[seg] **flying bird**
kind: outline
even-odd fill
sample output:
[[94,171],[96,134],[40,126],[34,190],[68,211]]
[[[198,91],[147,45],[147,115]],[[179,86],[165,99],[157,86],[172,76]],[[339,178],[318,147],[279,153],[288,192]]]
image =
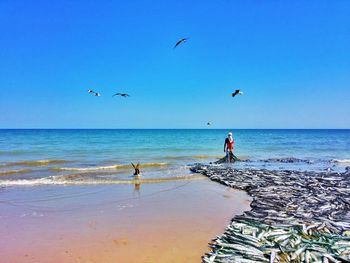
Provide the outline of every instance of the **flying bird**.
[[239,90],[235,90],[235,91],[236,92],[232,93],[232,97],[235,97],[237,94],[242,95],[243,93],[243,92]]
[[126,98],[126,97],[130,97],[130,95],[125,93],[117,93],[113,95],[113,97],[116,96],[120,96]]
[[207,125],[210,126],[211,124],[211,122],[208,122]]
[[93,94],[95,96],[101,96],[101,94],[90,89],[88,91],[89,94]]
[[189,39],[187,38],[183,38],[181,39],[175,44],[174,49],[179,45],[187,41]]

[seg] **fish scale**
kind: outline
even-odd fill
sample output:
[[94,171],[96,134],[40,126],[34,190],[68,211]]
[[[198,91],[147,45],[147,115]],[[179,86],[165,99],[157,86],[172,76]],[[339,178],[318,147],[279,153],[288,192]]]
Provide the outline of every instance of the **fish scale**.
[[[226,230],[224,235],[218,237],[215,242],[220,242],[221,246],[214,244],[211,253],[219,255],[223,253],[223,247],[229,247],[237,245],[244,246],[243,251],[253,251],[258,248],[264,255],[263,261],[271,261],[271,251],[276,251],[272,262],[350,262],[350,212],[348,212],[350,205],[350,179],[349,174],[317,172],[289,171],[271,171],[264,169],[234,169],[200,164],[190,168],[194,172],[204,174],[210,178],[234,188],[245,190],[254,197],[251,206],[251,210],[234,217],[230,225]],[[227,250],[224,257],[213,258],[213,262],[245,262],[241,259],[258,262],[252,252],[237,257],[237,252],[228,255]],[[204,256],[203,261],[208,262]]]

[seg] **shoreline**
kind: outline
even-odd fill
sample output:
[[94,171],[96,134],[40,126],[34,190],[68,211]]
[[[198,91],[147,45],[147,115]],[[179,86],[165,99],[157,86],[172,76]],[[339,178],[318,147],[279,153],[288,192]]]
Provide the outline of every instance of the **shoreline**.
[[169,181],[159,183],[141,184],[68,185],[57,187],[57,185],[43,185],[36,187],[2,187],[1,221],[0,232],[2,238],[0,242],[0,258],[12,263],[33,262],[67,263],[80,262],[112,263],[116,262],[131,263],[200,262],[203,254],[209,252],[207,244],[211,237],[223,231],[233,214],[237,215],[248,209],[251,198],[243,191],[238,191],[213,183],[206,177],[198,174],[190,177],[199,177],[201,179]]
[[251,209],[233,218],[223,234],[219,236],[210,243],[211,252],[202,257],[203,262],[328,262],[350,262],[350,212],[350,180],[349,170],[343,173],[282,170],[252,169],[236,169],[229,167],[197,164],[191,168],[192,172],[202,174],[215,181],[232,188],[246,191],[253,199],[250,205]]

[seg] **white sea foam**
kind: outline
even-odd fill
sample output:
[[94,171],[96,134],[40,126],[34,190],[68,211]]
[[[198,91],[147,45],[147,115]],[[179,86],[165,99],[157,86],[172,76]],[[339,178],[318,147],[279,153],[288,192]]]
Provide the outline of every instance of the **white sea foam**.
[[65,171],[89,171],[106,170],[111,170],[121,168],[120,166],[116,165],[112,165],[110,166],[106,166],[88,167],[63,167],[53,168],[50,170]]
[[[53,168],[50,170],[61,171],[88,171],[107,170],[126,169],[133,169],[131,165],[132,164],[113,164],[115,165],[106,166],[86,167],[63,167]],[[166,166],[169,164],[167,163],[141,163],[140,165],[141,169],[143,167],[159,167]]]
[[122,179],[94,179],[76,180],[62,179],[62,177],[57,176],[53,176],[45,178],[35,179],[29,179],[7,180],[0,180],[0,186],[27,186],[50,185],[84,185],[117,184],[130,184],[153,183],[169,182],[173,181],[184,180],[203,179],[205,177],[198,175],[182,175],[180,176],[171,177],[165,178],[148,178]]
[[59,185],[63,185],[66,183],[63,181],[56,181],[51,178],[42,178],[38,179],[28,179],[10,180],[1,180],[0,182],[0,186],[26,186],[45,185],[51,185],[55,184]]

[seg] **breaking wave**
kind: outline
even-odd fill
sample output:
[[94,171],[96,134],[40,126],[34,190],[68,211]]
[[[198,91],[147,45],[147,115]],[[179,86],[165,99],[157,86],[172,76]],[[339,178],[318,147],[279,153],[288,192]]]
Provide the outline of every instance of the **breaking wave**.
[[141,179],[143,178],[135,179],[97,179],[75,180],[71,180],[63,179],[60,177],[53,176],[45,178],[35,179],[30,179],[8,180],[0,180],[0,186],[26,186],[49,185],[90,185],[113,184],[131,184],[154,183],[158,183],[175,181],[186,180],[203,179],[204,177],[200,175],[184,175],[182,176],[178,176],[166,178],[149,178]]
[[[91,171],[106,170],[125,169],[132,169],[132,168],[131,164],[116,164],[114,165],[106,166],[86,167],[62,167],[52,168],[49,170],[56,171]],[[141,169],[142,168],[147,167],[161,167],[170,165],[167,163],[142,163],[144,164],[140,164]]]

